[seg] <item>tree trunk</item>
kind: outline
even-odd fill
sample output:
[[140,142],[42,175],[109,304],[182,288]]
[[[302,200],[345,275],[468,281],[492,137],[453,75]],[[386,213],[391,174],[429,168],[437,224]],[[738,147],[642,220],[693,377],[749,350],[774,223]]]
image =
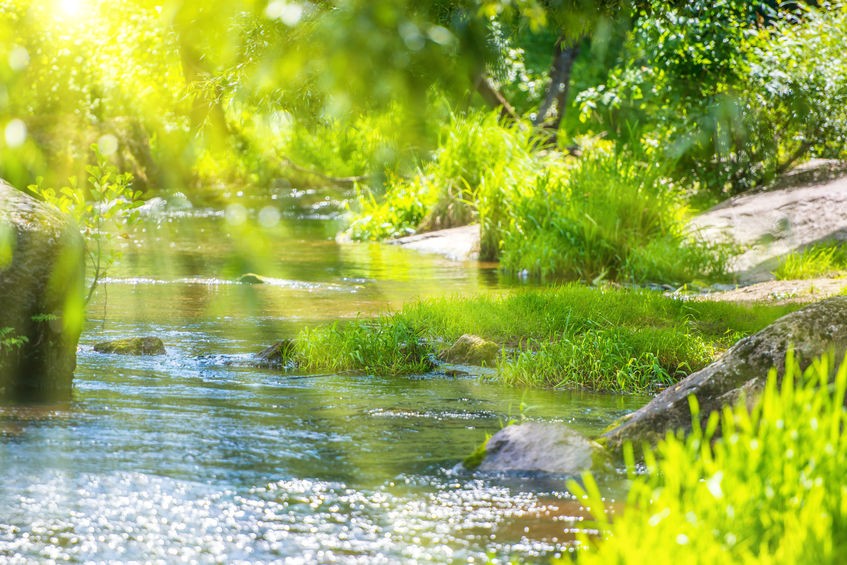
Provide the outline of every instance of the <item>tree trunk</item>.
[[473,78],[474,87],[486,103],[494,109],[500,109],[501,117],[513,120],[519,120],[518,116],[516,112],[503,95],[492,83],[490,79],[486,76],[484,72],[480,71],[475,74]]
[[534,121],[534,125],[541,126],[556,132],[560,125],[565,113],[570,84],[572,68],[579,51],[579,42],[568,43],[562,35],[555,42],[553,62],[550,71],[550,82],[545,99],[541,105]]

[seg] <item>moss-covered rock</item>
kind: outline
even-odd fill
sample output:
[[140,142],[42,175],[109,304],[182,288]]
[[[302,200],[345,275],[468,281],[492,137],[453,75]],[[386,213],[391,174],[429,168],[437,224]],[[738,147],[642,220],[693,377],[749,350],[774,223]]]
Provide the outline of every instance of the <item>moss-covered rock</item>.
[[500,346],[495,343],[474,335],[468,334],[464,334],[448,349],[441,354],[440,358],[444,361],[449,363],[484,366],[494,366],[500,351]]
[[76,349],[82,326],[84,305],[84,245],[77,226],[68,218],[46,204],[35,199],[0,180],[0,398],[39,398],[52,399],[69,397],[76,363]]
[[97,343],[94,347],[94,351],[101,353],[129,355],[164,355],[166,351],[162,340],[156,337],[141,337],[139,338],[129,338]]
[[638,445],[644,442],[654,444],[672,430],[691,431],[692,423],[689,396],[696,396],[703,425],[712,412],[745,398],[750,405],[764,387],[769,370],[776,367],[779,379],[784,373],[786,354],[792,347],[803,369],[816,357],[833,350],[839,362],[847,351],[847,296],[839,296],[816,303],[796,312],[786,315],[757,333],[739,341],[716,362],[692,374],[677,384],[664,390],[645,406],[627,417],[602,437],[601,441],[612,450],[619,450],[626,440]]

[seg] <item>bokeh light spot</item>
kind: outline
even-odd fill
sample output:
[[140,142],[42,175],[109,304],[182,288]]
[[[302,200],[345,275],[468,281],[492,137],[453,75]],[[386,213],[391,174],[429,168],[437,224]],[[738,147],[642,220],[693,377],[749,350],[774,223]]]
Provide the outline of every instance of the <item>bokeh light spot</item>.
[[24,69],[29,65],[30,59],[29,53],[24,47],[16,46],[10,51],[8,58],[9,67],[14,71],[20,71]]
[[27,135],[27,128],[25,123],[19,119],[12,119],[7,125],[5,129],[5,138],[7,146],[13,148],[19,147],[25,142]]
[[99,151],[106,156],[113,155],[117,150],[119,145],[116,136],[109,134],[105,134],[100,137],[97,142]]
[[259,212],[258,217],[259,224],[265,228],[272,228],[278,225],[281,216],[279,211],[276,207],[270,206],[266,206]]
[[226,209],[225,216],[226,220],[229,225],[236,226],[243,225],[247,220],[247,210],[242,204],[230,204]]

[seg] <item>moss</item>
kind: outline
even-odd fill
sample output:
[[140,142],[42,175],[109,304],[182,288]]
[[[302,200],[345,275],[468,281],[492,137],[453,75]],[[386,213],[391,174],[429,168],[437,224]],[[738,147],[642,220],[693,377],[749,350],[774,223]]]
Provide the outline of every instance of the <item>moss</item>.
[[441,359],[449,363],[466,364],[470,365],[487,366],[495,365],[497,357],[500,352],[500,348],[497,344],[474,335],[467,334],[463,334],[452,346],[441,354]]
[[143,337],[141,338],[131,338],[97,343],[94,347],[94,351],[101,353],[128,355],[164,355],[166,352],[162,340],[155,337]]
[[478,468],[484,459],[487,453],[487,445],[492,436],[490,434],[486,434],[485,440],[469,455],[463,460],[463,466],[467,469],[472,471]]

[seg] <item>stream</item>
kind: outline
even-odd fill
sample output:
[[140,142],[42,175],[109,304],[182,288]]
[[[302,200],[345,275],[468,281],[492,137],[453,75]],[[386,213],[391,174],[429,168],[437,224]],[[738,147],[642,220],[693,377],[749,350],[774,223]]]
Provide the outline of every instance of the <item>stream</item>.
[[[249,357],[280,338],[294,337],[303,326],[386,313],[419,298],[499,292],[506,286],[492,266],[454,262],[389,245],[337,243],[334,237],[340,225],[338,205],[327,192],[284,189],[260,201],[246,199],[223,210],[155,210],[121,241],[125,250],[89,307],[87,327],[80,342],[73,400],[66,404],[43,406],[0,406],[0,559],[4,563],[80,562],[251,563],[544,562],[567,551],[584,512],[566,491],[563,477],[483,476],[464,471],[456,464],[512,417],[562,421],[587,434],[596,434],[613,420],[643,404],[645,398],[506,388],[479,378],[481,370],[472,368],[466,378],[435,373],[402,377],[297,374],[250,367]],[[103,340],[146,335],[162,337],[168,351],[164,357],[129,357],[94,353],[92,345]],[[238,284],[237,277],[247,271],[262,274],[268,284]],[[620,477],[600,477],[609,492],[623,492]]]

